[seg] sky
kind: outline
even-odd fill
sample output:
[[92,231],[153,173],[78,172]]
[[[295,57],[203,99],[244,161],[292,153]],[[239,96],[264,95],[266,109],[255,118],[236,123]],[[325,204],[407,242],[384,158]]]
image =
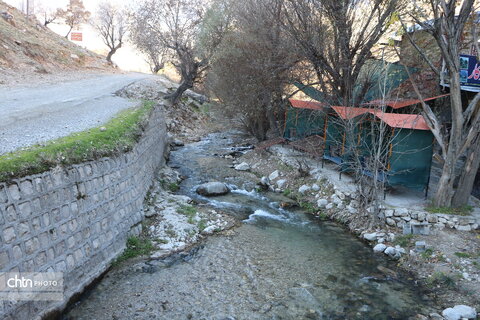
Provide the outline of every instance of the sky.
[[[132,71],[149,72],[149,68],[143,56],[127,41],[122,48],[116,52],[112,59],[122,70]],[[83,36],[83,42],[72,41],[94,52],[106,55],[108,52],[108,47],[104,45],[101,39],[93,27],[87,24],[83,24],[79,29],[74,29],[73,32],[82,32]],[[59,7],[65,8],[70,0],[30,0],[34,5],[37,15],[42,7],[54,10]],[[60,23],[53,23],[48,26],[53,31],[63,36],[68,32],[68,27]],[[97,7],[101,0],[83,0],[85,7],[94,15]],[[5,2],[20,9],[26,8],[26,0],[2,0]],[[139,1],[131,0],[109,0],[109,2],[126,5],[132,4]]]

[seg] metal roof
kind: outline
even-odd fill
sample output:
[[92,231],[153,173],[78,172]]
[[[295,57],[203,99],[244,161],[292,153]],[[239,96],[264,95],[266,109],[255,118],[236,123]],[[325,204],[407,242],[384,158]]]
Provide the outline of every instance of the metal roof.
[[337,106],[332,106],[332,109],[343,119],[352,119],[359,116],[367,113],[371,114],[375,116],[384,122],[389,126],[393,128],[399,128],[421,130],[430,130],[423,116],[414,114],[406,114],[386,113],[376,109],[362,108],[345,107]]
[[337,114],[343,119],[352,119],[360,115],[367,113],[373,109],[367,108],[357,108],[351,107],[337,106],[333,106],[330,108],[334,109]]
[[289,99],[290,103],[291,103],[292,107],[297,108],[305,109],[318,110],[322,110],[325,105],[319,102],[307,101],[301,100]]

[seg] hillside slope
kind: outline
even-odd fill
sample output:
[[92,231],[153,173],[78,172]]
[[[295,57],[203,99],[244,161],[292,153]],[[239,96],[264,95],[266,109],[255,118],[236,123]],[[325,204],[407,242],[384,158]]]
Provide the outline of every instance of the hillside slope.
[[113,71],[112,67],[107,64],[104,57],[87,50],[58,35],[44,26],[33,18],[28,19],[22,12],[0,1],[0,85],[12,82],[20,83],[31,78],[37,78],[41,75],[61,73],[76,71]]

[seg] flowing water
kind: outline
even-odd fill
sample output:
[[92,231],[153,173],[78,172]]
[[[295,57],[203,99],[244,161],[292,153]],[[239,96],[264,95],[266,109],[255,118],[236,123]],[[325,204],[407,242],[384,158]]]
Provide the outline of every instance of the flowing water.
[[[279,196],[246,191],[252,182],[240,178],[228,167],[229,161],[217,155],[228,152],[232,141],[217,134],[171,153],[171,164],[188,177],[181,185],[180,193],[186,194],[208,205],[223,209],[243,221],[242,225],[226,235],[212,236],[189,253],[177,254],[163,260],[148,262],[149,267],[141,271],[127,266],[106,276],[86,297],[64,317],[71,319],[405,319],[421,311],[426,302],[422,300],[419,288],[406,280],[406,276],[400,273],[395,277],[390,277],[380,272],[378,267],[395,268],[382,256],[373,254],[371,249],[334,223],[313,220],[310,216],[298,211],[292,212],[281,209],[273,199]],[[229,195],[207,199],[196,195],[193,190],[196,185],[209,180],[227,180],[235,190]]]

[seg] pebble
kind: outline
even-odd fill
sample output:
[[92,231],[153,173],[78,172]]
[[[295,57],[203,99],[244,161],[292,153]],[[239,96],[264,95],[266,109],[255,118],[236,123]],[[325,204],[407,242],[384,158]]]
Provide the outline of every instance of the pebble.
[[280,171],[276,170],[272,172],[268,177],[270,181],[272,181],[278,178],[279,176],[279,172]]
[[363,238],[369,241],[373,241],[377,240],[377,233],[373,232],[375,233],[365,233],[363,236]]
[[328,204],[328,200],[324,199],[320,199],[317,201],[317,205],[319,208],[323,208],[327,206]]
[[248,164],[249,163],[243,162],[239,164],[234,167],[235,170],[240,171],[248,171],[250,169],[250,165]]
[[311,187],[307,185],[301,185],[303,186],[299,187],[298,192],[302,194],[306,193],[306,192],[311,190]]

